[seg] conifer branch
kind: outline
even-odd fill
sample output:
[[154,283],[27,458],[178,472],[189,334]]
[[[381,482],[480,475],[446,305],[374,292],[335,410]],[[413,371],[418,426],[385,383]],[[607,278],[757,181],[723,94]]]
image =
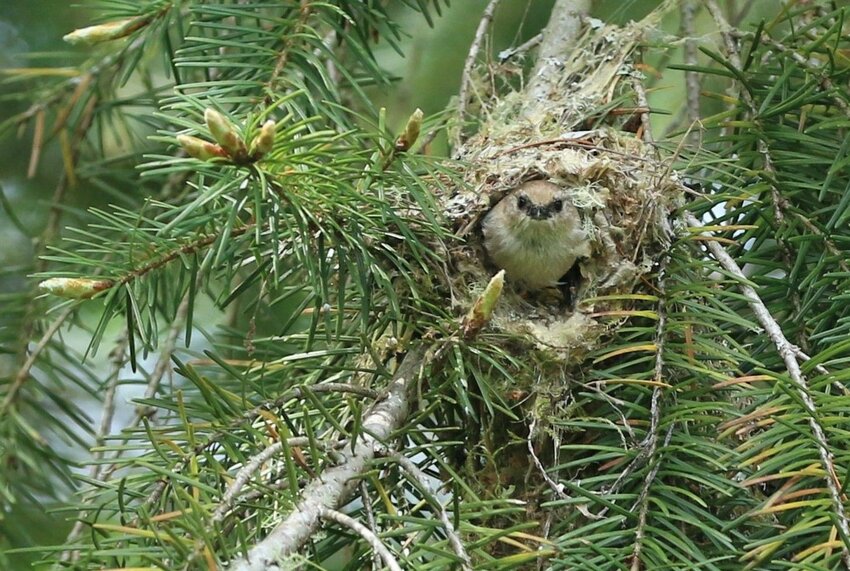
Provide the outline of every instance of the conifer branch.
[[291,513],[262,540],[251,548],[243,558],[232,562],[231,571],[263,571],[298,550],[309,540],[325,510],[332,510],[344,505],[356,485],[357,480],[391,435],[403,425],[411,409],[416,385],[423,370],[432,362],[434,354],[427,352],[424,346],[418,345],[409,350],[388,388],[384,399],[378,402],[364,415],[362,423],[362,435],[353,445],[342,450],[339,463],[323,472],[303,490],[300,500]]
[[[130,271],[126,274],[116,281],[116,285],[125,285],[149,273],[162,267],[184,255],[197,253],[206,247],[214,243],[221,236],[216,234],[211,234],[198,237],[187,243],[180,246],[149,261],[145,264]],[[230,237],[235,238],[253,230],[257,224],[251,222],[240,227],[232,229],[230,233]]]
[[[175,472],[181,472],[196,457],[227,436],[241,425],[247,422],[252,422],[267,410],[272,410],[282,406],[289,400],[306,397],[307,393],[322,393],[326,392],[337,393],[349,393],[374,399],[380,397],[381,393],[368,388],[340,383],[329,383],[331,382],[293,388],[272,401],[261,404],[246,411],[223,427],[212,433],[206,441],[195,446],[192,451],[191,455],[177,463],[171,470]],[[168,479],[161,479],[152,492],[148,495],[143,503],[144,506],[154,505],[160,499],[168,484]]]
[[[850,526],[844,505],[843,490],[833,458],[832,448],[828,441],[807,382],[800,368],[794,347],[784,335],[781,328],[752,286],[748,285],[749,281],[733,258],[707,233],[701,234],[709,239],[704,242],[712,255],[724,269],[739,280],[739,287],[760,324],[768,335],[785,364],[787,372],[808,415],[808,421],[825,474],[824,479],[831,498],[836,524],[839,528],[843,542],[850,541]],[[844,542],[842,548],[842,561],[850,569],[850,547]],[[702,225],[693,215],[688,214],[686,220],[694,228],[698,228]]]

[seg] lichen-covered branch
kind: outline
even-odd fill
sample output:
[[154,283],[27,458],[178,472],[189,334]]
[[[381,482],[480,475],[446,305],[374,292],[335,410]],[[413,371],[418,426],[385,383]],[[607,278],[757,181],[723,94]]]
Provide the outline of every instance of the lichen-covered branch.
[[565,59],[569,57],[574,48],[576,39],[581,29],[581,18],[590,12],[590,0],[558,0],[553,7],[549,22],[543,33],[536,65],[532,71],[527,89],[527,96],[530,101],[548,101],[555,82],[560,78]]

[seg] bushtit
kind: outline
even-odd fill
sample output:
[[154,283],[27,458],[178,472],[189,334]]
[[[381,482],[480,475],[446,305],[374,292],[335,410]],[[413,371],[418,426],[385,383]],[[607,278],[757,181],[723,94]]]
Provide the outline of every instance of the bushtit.
[[512,191],[493,207],[483,220],[484,245],[491,260],[506,272],[508,280],[528,290],[535,290],[560,285],[559,281],[574,265],[578,257],[589,256],[589,245],[578,210],[568,200],[565,192],[558,186],[548,181],[534,180],[525,183]]

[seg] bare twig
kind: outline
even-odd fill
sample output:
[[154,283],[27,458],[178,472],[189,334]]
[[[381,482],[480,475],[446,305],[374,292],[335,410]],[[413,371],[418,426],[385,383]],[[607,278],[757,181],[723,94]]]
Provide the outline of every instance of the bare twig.
[[[720,31],[730,62],[734,68],[741,70],[742,66],[737,41],[734,31],[724,16],[716,0],[706,0],[705,4]],[[774,211],[774,218],[777,225],[781,225],[784,220],[784,212],[787,208],[787,202],[780,193],[775,182],[775,176],[768,181],[775,206]],[[765,171],[775,174],[772,158],[767,145],[761,137],[756,145],[764,163]],[[738,88],[738,94],[749,109],[756,113],[757,107],[749,91],[744,88]]]
[[[658,320],[656,325],[655,340],[655,359],[653,375],[653,380],[657,383],[662,382],[664,370],[664,355],[667,317],[666,310],[666,289],[665,284],[666,258],[660,262],[657,285],[659,299],[657,309]],[[655,455],[661,414],[660,409],[661,387],[657,385],[653,388],[651,400],[650,415],[651,413],[650,427],[643,446],[648,450],[648,454],[650,458]]]
[[[845,396],[850,395],[850,390],[844,384],[837,380],[832,380],[831,382],[832,386]],[[793,348],[794,353],[800,361],[807,362],[812,358],[799,347],[795,345]],[[813,368],[820,374],[826,376],[830,376],[832,373],[822,365],[816,364]]]
[[[311,440],[307,437],[295,437],[275,442],[254,455],[238,471],[222,497],[221,501],[214,511],[210,521],[212,530],[214,525],[222,522],[227,514],[232,510],[234,502],[255,473],[269,460],[287,448],[308,446]],[[197,538],[193,550],[186,564],[186,569],[190,568],[194,562],[204,551],[204,538]]]
[[398,562],[389,550],[374,533],[353,518],[335,510],[324,507],[318,507],[318,514],[322,519],[329,520],[349,528],[356,533],[370,545],[374,551],[380,555],[387,567],[392,571],[403,571]]
[[[814,67],[809,60],[797,52],[788,48],[784,45],[768,36],[764,36],[760,39],[778,51],[790,55],[797,65],[816,76],[820,77],[820,84],[821,90],[828,94],[837,107],[838,107],[850,118],[850,106],[839,96],[834,94],[836,89],[833,83],[821,68]],[[843,254],[839,249],[809,218],[798,212],[792,211],[793,215],[810,231],[822,239],[826,247],[831,254],[838,256],[838,264],[844,272],[850,271],[850,267],[843,258]],[[738,31],[730,31],[734,36],[739,38],[744,36]]]
[[447,536],[449,542],[454,552],[461,560],[461,568],[465,571],[472,571],[472,566],[471,559],[466,551],[458,534],[450,520],[446,509],[437,497],[437,492],[433,487],[429,480],[428,476],[421,471],[411,460],[400,454],[389,456],[402,467],[413,479],[417,486],[431,503],[437,508],[438,514]]
[[[115,410],[115,399],[120,372],[126,363],[125,354],[129,338],[126,329],[110,354],[111,371],[107,381],[107,389],[104,395],[101,419],[95,438],[95,447],[99,448],[104,445],[107,435],[110,433]],[[90,475],[94,480],[99,476],[102,466],[96,463],[91,466]],[[93,453],[93,460],[97,461],[103,456],[103,452],[99,450]]]
[[737,27],[742,23],[744,19],[751,9],[754,3],[754,0],[746,0],[743,4],[740,9],[737,13],[732,15],[731,21],[731,25]]
[[[648,498],[649,490],[658,472],[661,463],[659,457],[655,462],[646,479],[640,495],[634,506],[641,505],[636,528],[630,571],[639,571],[640,567],[640,556],[645,535],[649,503]],[[666,447],[671,439],[674,425],[670,425],[665,436],[664,445]]]
[[[769,176],[761,177],[769,185],[772,200],[774,205],[773,214],[774,222],[777,227],[782,226],[789,212],[813,233],[823,239],[828,250],[838,256],[840,267],[847,272],[848,268],[840,252],[830,240],[809,220],[804,216],[790,207],[789,201],[785,198],[778,187],[778,177],[767,142],[760,136],[757,143],[757,149],[762,158],[763,164],[763,169]],[[727,49],[730,62],[734,67],[740,70],[742,66],[737,42],[739,38],[736,33],[725,19],[722,12],[717,4],[716,0],[707,0],[706,5],[721,32],[725,44]],[[759,110],[749,90],[739,86],[738,93],[753,116],[754,122],[758,123]],[[777,236],[776,239],[781,249],[783,260],[788,267],[793,267],[796,257],[787,240]],[[791,294],[790,300],[797,315],[802,311],[799,292],[795,290]],[[801,340],[801,345],[806,348],[806,340],[804,335]],[[850,554],[847,561],[850,562]],[[821,87],[825,88],[822,82]]]
[[[156,395],[162,380],[172,363],[172,357],[175,351],[178,339],[185,326],[189,308],[190,295],[187,293],[178,307],[165,341],[160,350],[158,360],[148,380],[143,398],[147,400],[152,398]],[[133,427],[138,426],[142,419],[151,415],[153,411],[149,407],[140,405],[136,407],[135,414],[128,426]]]
[[[325,60],[325,65],[328,76],[333,83],[334,86],[339,86],[341,75],[333,57],[327,57]],[[334,50],[334,46],[338,41],[338,35],[335,29],[325,35],[322,41],[324,48],[328,54],[333,54]],[[318,53],[320,56],[325,54]]]
[[[789,55],[799,67],[820,78],[820,84],[821,90],[829,94],[835,105],[841,109],[845,115],[850,116],[850,107],[846,101],[837,95],[834,95],[837,88],[821,67],[813,66],[811,61],[798,52],[789,48],[783,44],[766,35],[759,39],[768,44],[777,51]],[[736,37],[745,37],[746,35],[737,30],[730,33]]]
[[[652,459],[656,452],[661,412],[660,408],[661,386],[655,386],[652,391],[650,410],[650,426],[645,437],[639,446],[641,450],[606,491],[608,495],[616,494],[632,473]],[[664,297],[665,287],[666,258],[661,261],[657,286],[660,291],[659,301],[657,310],[658,318],[655,337],[655,361],[653,375],[653,380],[657,382],[662,381],[664,364],[663,355],[665,342],[666,314],[666,302]],[[607,511],[606,507],[598,514],[602,517]]]
[[468,97],[472,81],[472,72],[474,68],[476,60],[485,36],[494,15],[495,11],[501,0],[490,0],[483,13],[465,62],[462,74],[457,113],[461,126],[458,130],[455,147],[459,147],[463,140],[463,134],[462,123],[465,117]]
[[[68,306],[49,327],[31,354],[27,357],[27,348],[35,329],[36,320],[40,317],[36,302],[38,298],[36,288],[33,288],[33,292],[24,314],[23,322],[20,327],[18,355],[22,365],[7,392],[0,409],[0,417],[5,417],[9,409],[16,401],[17,396],[23,386],[30,377],[29,373],[41,353],[66,319],[70,316],[76,305]],[[38,238],[36,244],[34,273],[43,272],[47,267],[47,261],[43,254],[59,232],[61,219],[64,212],[63,203],[67,191],[72,185],[68,173],[64,173],[59,179],[53,194],[45,228]],[[81,151],[80,146],[92,124],[97,97],[93,96],[82,112],[78,125],[74,132],[70,163],[75,164]]]
[[639,108],[641,123],[643,130],[643,140],[648,143],[653,143],[654,139],[652,133],[650,113],[650,109],[645,90],[641,82],[637,78],[633,78],[631,83],[634,89]]
[[234,561],[230,568],[233,571],[261,571],[300,548],[309,538],[318,526],[319,519],[325,511],[340,506],[349,498],[359,476],[363,474],[381,446],[407,419],[413,402],[413,396],[421,371],[434,357],[426,352],[425,347],[417,346],[407,354],[388,388],[385,399],[375,404],[364,416],[362,424],[363,433],[356,442],[340,451],[340,460],[337,465],[327,469],[304,489],[301,499],[290,513],[261,541],[252,547],[244,558]]
[[[143,398],[148,400],[156,395],[162,380],[172,361],[172,357],[175,351],[180,332],[183,330],[189,307],[189,298],[188,293],[182,300],[169,329],[166,339],[161,348],[157,362],[149,377]],[[135,415],[122,430],[126,431],[139,426],[143,418],[148,418],[153,413],[148,406],[136,406]],[[108,480],[119,467],[117,460],[122,456],[124,450],[117,450],[112,459],[112,463],[102,472],[101,477],[104,481]]]
[[517,47],[504,50],[498,54],[499,63],[504,63],[508,61],[512,58],[527,51],[540,44],[543,38],[543,33],[539,33]]
[[57,316],[44,333],[41,338],[18,371],[0,406],[0,417],[5,417],[10,407],[15,401],[17,394],[28,379],[31,371],[41,353],[42,353],[59,329],[76,308],[78,304],[72,304],[64,310]]
[[[110,431],[114,413],[114,399],[120,372],[125,363],[125,354],[128,341],[126,329],[124,333],[118,341],[110,356],[110,360],[112,364],[111,371],[107,383],[107,389],[104,398],[100,425],[95,436],[94,447],[98,448],[103,446],[106,437]],[[99,450],[92,452],[91,462],[88,472],[89,479],[95,480],[99,478],[104,466],[98,462],[103,456],[103,452]],[[79,518],[75,523],[65,541],[66,545],[71,544],[81,536],[87,525]],[[76,550],[65,550],[60,557],[61,562],[78,560],[80,552]]]
[[[821,464],[825,472],[825,481],[831,497],[836,523],[840,528],[842,538],[850,537],[850,527],[841,495],[842,486],[835,468],[830,447],[823,428],[818,420],[816,407],[809,390],[808,383],[803,375],[798,362],[795,347],[784,335],[781,328],[772,315],[735,261],[715,240],[708,239],[705,243],[712,255],[726,271],[740,280],[739,288],[744,296],[757,319],[773,343],[784,362],[789,376],[808,415],[808,421],[819,453]],[[850,551],[845,543],[842,550],[844,564],[850,569]],[[700,228],[700,223],[693,215],[687,214],[687,221],[695,228]],[[710,238],[709,232],[700,235]]]
[[267,92],[265,103],[269,104],[273,102],[272,95],[275,90],[279,78],[288,63],[291,51],[297,41],[302,40],[302,31],[307,26],[309,18],[313,13],[314,9],[308,2],[303,2],[299,10],[299,16],[297,21],[287,33],[283,35],[284,40],[284,44],[277,56],[275,66],[266,84]]
[[[81,144],[87,135],[94,118],[100,90],[94,88],[88,102],[80,113],[70,144],[72,150],[68,163],[72,168],[62,173],[54,190],[46,225],[36,242],[34,273],[43,272],[47,267],[47,260],[41,256],[59,232],[66,192],[73,186],[73,168],[77,161],[81,150]],[[12,118],[13,122],[23,125],[33,117],[40,118],[50,106],[68,98],[68,91],[74,92],[69,99],[74,101],[87,89],[91,82],[102,74],[108,77],[116,75],[109,73],[116,69],[134,53],[145,46],[146,37],[140,36],[124,49],[109,54],[83,72],[70,78],[56,87],[44,98],[30,106],[26,111]],[[22,364],[0,408],[0,417],[13,404],[18,393],[29,376],[29,372],[43,349],[61,324],[72,312],[76,306],[68,307],[51,325],[48,331],[56,328],[49,336],[45,334],[34,351],[27,356],[27,348],[35,329],[35,322],[41,315],[36,306],[37,295],[34,291],[27,307],[20,331],[18,353]],[[72,106],[69,104],[57,113],[52,134],[65,127]],[[159,11],[155,17],[164,17],[170,8],[170,5]]]
[[[557,467],[561,464],[560,460],[561,448],[561,430],[557,430],[552,437],[553,458],[551,463],[555,472],[554,479],[559,479],[559,470]],[[542,526],[542,537],[548,541],[551,533],[552,525],[556,515],[555,510],[547,510],[546,517]],[[544,557],[538,557],[536,567],[538,571],[543,571],[546,562]],[[542,542],[538,547],[538,551],[543,551],[546,545]]]
[[[183,328],[188,310],[189,296],[186,295],[179,306],[166,339],[161,349],[159,358],[148,380],[144,398],[149,399],[155,395],[171,361],[180,332]],[[102,456],[101,452],[92,454],[93,463],[89,474],[90,480],[101,479],[106,482],[119,467],[118,459],[121,457],[123,450],[117,450],[109,464],[101,464],[97,462]],[[82,511],[65,540],[66,545],[72,544],[81,536],[87,525],[82,519]],[[138,425],[144,417],[150,416],[147,407],[137,406],[133,419],[124,427],[125,431]],[[68,550],[62,553],[59,561],[75,560],[80,552]],[[99,442],[106,434],[105,421],[105,414],[99,434]],[[104,407],[113,397],[107,392]],[[111,426],[111,414],[109,423]]]
[[[661,390],[660,386],[655,386],[651,396],[650,419],[650,426],[646,437],[643,443],[641,455],[649,459],[653,466],[646,478],[640,495],[635,505],[641,505],[635,535],[631,566],[631,571],[638,571],[640,567],[640,556],[642,551],[648,508],[648,500],[649,490],[657,474],[661,461],[656,456],[661,413],[660,401],[661,397]],[[661,261],[657,285],[659,292],[659,298],[657,311],[658,317],[655,336],[655,358],[653,378],[656,382],[660,382],[663,377],[664,367],[664,354],[667,316],[666,311],[666,295],[665,282],[666,258]],[[665,448],[669,443],[675,425],[671,424],[668,428],[664,444]]]
[[815,225],[808,217],[797,211],[793,211],[794,216],[811,232],[823,240],[823,242],[830,254],[837,256],[837,262],[842,271],[846,272],[850,272],[850,268],[844,258],[844,252],[837,247],[833,240],[827,237],[822,230]]
[[[372,505],[371,499],[369,495],[368,488],[365,481],[361,481],[359,487],[361,500],[363,504],[363,508],[366,518],[370,530],[377,535],[377,526]],[[380,557],[377,553],[373,553],[373,569],[378,569],[380,564]]]
[[536,467],[549,487],[560,499],[567,500],[571,498],[563,491],[563,486],[554,481],[548,474],[546,469],[535,453],[532,441],[532,436],[534,435],[536,427],[536,419],[531,421],[529,428],[529,434],[527,440],[527,447],[530,455]]
[[[116,53],[111,51],[99,61],[87,67],[85,71],[71,77],[50,89],[47,95],[31,105],[27,110],[11,118],[15,123],[22,124],[38,114],[47,110],[51,105],[69,100],[76,100],[76,95],[87,90],[91,93],[96,93],[100,90],[88,90],[89,85],[102,74],[109,78],[117,75],[114,70],[127,59],[132,57],[137,50],[146,46],[148,38],[142,35],[132,41],[130,45]],[[64,126],[70,112],[70,108],[61,109],[57,116],[54,128],[54,133]],[[165,10],[160,14],[165,16]],[[69,97],[68,92],[73,92]]]
[[[801,360],[805,362],[810,361],[811,357],[803,351],[798,346],[793,346],[793,350],[796,356]],[[823,365],[817,364],[814,368],[821,374],[825,375],[829,375],[830,373]]]

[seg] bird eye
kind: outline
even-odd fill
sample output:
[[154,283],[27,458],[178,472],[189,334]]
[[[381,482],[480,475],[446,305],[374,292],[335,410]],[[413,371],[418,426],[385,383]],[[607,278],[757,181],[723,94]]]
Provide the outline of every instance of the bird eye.
[[551,209],[555,211],[560,211],[563,207],[563,201],[560,199],[556,199],[558,200],[554,200],[551,204]]
[[521,209],[525,209],[529,207],[530,206],[530,202],[527,196],[523,195],[519,195],[517,199],[517,206]]

